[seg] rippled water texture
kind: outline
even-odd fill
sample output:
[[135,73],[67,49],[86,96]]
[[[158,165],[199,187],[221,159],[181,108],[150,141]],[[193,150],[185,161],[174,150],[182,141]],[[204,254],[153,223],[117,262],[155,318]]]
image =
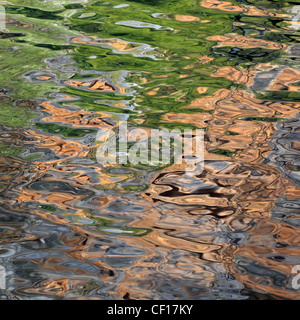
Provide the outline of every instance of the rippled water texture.
[[[299,119],[300,97],[300,33],[292,26],[293,8],[298,1],[284,1],[152,0],[66,1],[10,0],[2,4],[6,11],[6,30],[0,31],[0,164],[0,299],[294,299],[300,299],[300,291],[292,285],[292,268],[300,263],[300,177],[299,172],[300,132]],[[103,129],[115,129],[124,119],[134,128],[205,129],[205,170],[198,176],[186,175],[184,168],[173,165],[158,167],[138,165],[101,165],[96,161],[97,133]]]

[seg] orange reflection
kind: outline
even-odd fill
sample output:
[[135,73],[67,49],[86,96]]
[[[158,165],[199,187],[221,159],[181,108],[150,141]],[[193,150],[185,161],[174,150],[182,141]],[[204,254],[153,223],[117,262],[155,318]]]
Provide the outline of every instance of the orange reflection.
[[259,9],[253,6],[249,6],[248,8],[243,7],[234,5],[230,2],[226,1],[212,0],[204,0],[201,2],[201,6],[206,8],[213,9],[218,9],[223,11],[234,12],[242,12],[248,15],[262,16],[266,16],[283,17],[287,15],[276,13],[274,13],[263,9]]
[[256,39],[245,36],[236,35],[232,36],[214,35],[216,36],[211,36],[207,37],[207,40],[216,41],[217,41],[221,43],[217,46],[235,46],[243,48],[254,48],[261,47],[271,49],[285,49],[287,45],[283,44],[264,40],[260,39]]
[[187,15],[175,15],[175,19],[178,21],[187,22],[195,21],[199,21],[200,19],[198,17]]

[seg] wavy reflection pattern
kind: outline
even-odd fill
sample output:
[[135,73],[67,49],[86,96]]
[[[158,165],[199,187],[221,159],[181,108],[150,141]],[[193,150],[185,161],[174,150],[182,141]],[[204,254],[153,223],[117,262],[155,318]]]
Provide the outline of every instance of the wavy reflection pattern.
[[[174,165],[158,170],[117,165],[103,166],[96,161],[95,150],[99,144],[95,139],[99,129],[116,129],[120,121],[130,119],[131,112],[137,111],[143,96],[156,97],[164,88],[164,81],[170,74],[150,79],[151,71],[144,79],[144,84],[153,81],[153,87],[147,87],[146,95],[130,77],[135,73],[120,66],[120,71],[84,70],[81,64],[73,59],[72,52],[84,46],[110,51],[117,55],[130,55],[137,61],[144,58],[150,61],[172,60],[172,53],[159,54],[156,47],[139,41],[129,41],[126,35],[107,38],[82,32],[76,35],[68,35],[66,43],[72,46],[68,53],[47,58],[39,69],[21,73],[21,78],[35,87],[51,82],[56,89],[45,95],[15,101],[10,91],[2,90],[1,101],[37,112],[32,125],[23,128],[1,125],[0,132],[1,145],[24,151],[23,156],[1,152],[0,179],[1,194],[0,229],[0,265],[5,275],[4,285],[0,282],[1,299],[300,299],[299,292],[291,287],[291,268],[299,263],[299,206],[299,104],[296,100],[265,99],[253,94],[258,91],[270,92],[274,91],[299,92],[299,71],[290,66],[260,62],[247,69],[230,64],[207,69],[208,77],[214,81],[225,79],[233,85],[209,92],[211,82],[197,88],[197,96],[176,110],[169,110],[163,113],[160,120],[165,124],[192,125],[205,130],[205,167],[200,176],[187,176],[183,168]],[[261,48],[286,52],[288,44],[255,38],[245,35],[215,35],[205,36],[211,43],[211,56],[198,57],[196,62],[189,61],[179,79],[187,79],[191,69],[214,63],[213,52],[229,46],[237,50]],[[218,11],[257,17],[288,17],[280,13],[223,1],[203,0],[200,5],[212,16]],[[120,17],[122,28],[155,28],[150,32],[180,32],[164,26],[126,21]],[[25,19],[9,18],[8,25],[28,33],[35,25]],[[176,23],[200,23],[196,15],[175,15]],[[81,101],[94,105],[114,107],[114,112],[106,108],[82,108]],[[184,92],[166,91],[162,94],[184,97]],[[179,67],[170,72],[178,77]],[[297,59],[297,50],[289,48]],[[139,111],[141,120],[146,111]],[[140,81],[144,76],[136,72]]]

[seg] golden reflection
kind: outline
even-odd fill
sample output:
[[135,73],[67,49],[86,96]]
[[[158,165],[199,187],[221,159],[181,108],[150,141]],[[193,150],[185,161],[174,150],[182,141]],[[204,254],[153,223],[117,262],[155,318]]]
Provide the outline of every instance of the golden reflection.
[[200,19],[198,17],[187,15],[175,15],[175,19],[178,21],[187,22],[195,21],[199,21]]
[[300,92],[300,86],[294,84],[299,84],[300,78],[300,72],[294,69],[287,68],[283,70],[278,74],[278,75],[273,81],[270,86],[270,90],[274,90],[277,91],[282,90],[286,90],[296,92]]
[[28,23],[20,20],[16,18],[8,17],[5,19],[5,23],[9,25],[13,25],[17,27],[24,28],[30,28],[34,27],[34,24]]
[[236,12],[242,12],[246,14],[246,15],[263,16],[283,17],[287,16],[285,14],[281,14],[268,11],[264,9],[260,9],[253,6],[244,7],[240,6],[233,5],[232,3],[227,1],[211,0],[204,0],[201,2],[201,6],[205,8],[223,10],[221,11]]
[[99,113],[91,112],[83,110],[77,111],[72,110],[72,111],[66,109],[61,107],[56,107],[53,103],[53,101],[45,101],[41,103],[41,107],[50,115],[43,118],[43,121],[48,122],[62,122],[71,125],[75,127],[86,127],[105,128],[109,129],[112,128],[112,125],[108,124],[104,117],[111,117],[111,115],[103,112]]
[[[81,88],[86,88],[93,91],[110,91],[114,92],[117,90],[113,86],[106,81],[102,79],[98,79],[100,80],[84,81],[69,80],[65,81],[65,84],[71,86]],[[123,88],[122,87],[121,93],[125,93]]]
[[204,56],[199,58],[198,57],[198,61],[194,63],[184,67],[184,69],[189,69],[193,68],[198,65],[207,63],[213,60],[214,58],[206,56]]
[[125,41],[118,39],[101,39],[95,36],[89,36],[88,38],[86,37],[78,37],[72,38],[72,42],[77,43],[83,44],[98,45],[103,45],[111,47],[118,50],[119,51],[124,51],[124,52],[128,51],[133,50],[132,45],[130,42]]
[[231,2],[226,1],[210,0],[204,0],[201,2],[201,6],[206,8],[223,10],[224,11],[233,11],[242,12],[245,10],[241,7],[233,5]]
[[207,37],[207,40],[215,41],[219,42],[218,46],[234,46],[244,48],[254,48],[261,47],[269,49],[285,49],[286,45],[285,44],[254,38],[249,37],[247,36],[243,36],[235,34],[231,34],[230,36],[216,35]]
[[240,70],[230,66],[225,66],[220,68],[211,76],[214,77],[224,77],[232,81],[240,84],[251,85],[255,74],[253,69],[247,70],[244,69]]

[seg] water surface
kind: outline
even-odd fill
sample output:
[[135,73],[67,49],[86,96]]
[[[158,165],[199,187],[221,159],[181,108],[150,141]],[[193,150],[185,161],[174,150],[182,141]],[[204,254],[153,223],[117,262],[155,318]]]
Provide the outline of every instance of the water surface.
[[[299,263],[300,218],[299,134],[300,80],[299,74],[300,35],[292,26],[292,8],[298,1],[235,1],[199,0],[58,1],[12,0],[4,4],[6,12],[6,29],[0,33],[0,192],[1,201],[0,222],[0,299],[200,299],[300,299],[299,291],[292,287],[292,268]],[[99,144],[96,138],[99,130],[115,130],[124,119],[134,128],[205,129],[205,170],[198,176],[186,175],[185,170],[174,165],[153,167],[138,165],[102,165],[97,162],[96,151]]]

